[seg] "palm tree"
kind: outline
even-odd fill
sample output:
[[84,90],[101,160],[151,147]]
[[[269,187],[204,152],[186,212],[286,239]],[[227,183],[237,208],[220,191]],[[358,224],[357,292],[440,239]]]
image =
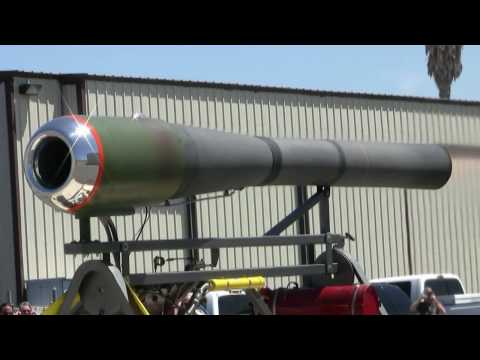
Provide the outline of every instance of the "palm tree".
[[462,71],[461,55],[462,53],[463,45],[426,45],[426,54],[428,57],[427,69],[428,68],[428,76],[433,77],[439,90],[439,97],[442,99],[450,99],[450,90],[452,82],[458,78]]

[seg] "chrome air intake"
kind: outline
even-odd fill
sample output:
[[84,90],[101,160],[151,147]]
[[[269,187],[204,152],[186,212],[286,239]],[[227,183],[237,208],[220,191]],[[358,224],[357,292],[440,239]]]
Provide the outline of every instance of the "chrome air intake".
[[74,115],[55,119],[42,126],[34,135],[28,145],[25,154],[24,170],[28,182],[34,193],[43,201],[58,209],[72,212],[86,204],[93,195],[101,178],[103,166],[102,161],[102,146],[95,131],[82,116]]

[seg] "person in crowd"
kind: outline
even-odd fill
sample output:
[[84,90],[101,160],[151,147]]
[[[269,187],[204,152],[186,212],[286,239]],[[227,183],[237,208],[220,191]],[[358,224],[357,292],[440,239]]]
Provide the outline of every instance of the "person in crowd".
[[433,291],[430,287],[426,287],[422,295],[411,305],[410,309],[411,311],[421,315],[445,315],[446,311],[444,307],[435,295]]
[[22,302],[19,307],[19,315],[36,315],[36,313],[34,312],[32,307],[30,303],[26,301],[24,302]]
[[0,305],[0,315],[15,315],[14,310],[12,305],[8,303],[4,303]]

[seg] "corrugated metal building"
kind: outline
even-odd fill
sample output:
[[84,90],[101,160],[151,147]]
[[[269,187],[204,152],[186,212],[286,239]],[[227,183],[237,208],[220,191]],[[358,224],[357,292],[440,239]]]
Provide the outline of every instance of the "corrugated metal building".
[[[331,198],[331,232],[352,233],[358,239],[346,247],[363,265],[368,277],[378,277],[427,272],[451,272],[459,274],[469,291],[480,291],[478,268],[480,245],[478,240],[480,204],[476,183],[480,173],[480,161],[475,158],[480,148],[480,103],[419,98],[196,82],[99,76],[83,74],[50,74],[13,71],[0,73],[0,232],[0,301],[7,300],[9,292],[13,298],[20,298],[25,281],[52,278],[71,278],[83,258],[63,255],[63,244],[79,239],[79,222],[69,215],[55,212],[34,197],[27,184],[22,171],[23,155],[28,141],[35,129],[52,118],[69,112],[130,117],[138,111],[150,117],[196,127],[203,127],[250,135],[301,138],[324,138],[372,141],[457,144],[452,177],[448,185],[439,191],[389,189],[333,188]],[[302,189],[295,187],[246,188],[230,197],[198,202],[193,209],[184,205],[155,209],[140,240],[185,238],[192,234],[202,237],[261,235],[296,207]],[[300,263],[300,250],[295,246],[222,249],[219,268],[229,268],[292,265]],[[115,218],[120,239],[132,240],[141,225],[143,214]],[[131,272],[153,272],[153,258],[158,252],[131,254]],[[285,234],[319,233],[319,209],[314,207],[304,225],[291,226]],[[18,88],[27,82],[43,85],[39,96],[21,95]],[[92,220],[92,238],[107,241],[97,220]],[[165,271],[184,270],[182,260],[166,264]],[[294,277],[269,279],[271,286],[283,286]],[[167,250],[166,257],[183,256]],[[304,190],[311,196],[316,189],[312,187]],[[209,262],[209,251],[200,254]]]

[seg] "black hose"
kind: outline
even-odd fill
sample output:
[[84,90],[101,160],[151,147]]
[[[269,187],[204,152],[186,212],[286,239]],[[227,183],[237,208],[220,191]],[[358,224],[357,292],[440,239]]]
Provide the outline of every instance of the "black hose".
[[151,208],[148,206],[145,207],[146,214],[140,229],[138,233],[135,238],[135,241],[138,241],[140,237],[143,232],[145,226],[147,222],[150,218],[151,212]]
[[[113,238],[110,227],[108,224],[108,222],[107,217],[99,217],[99,219],[105,230],[107,236],[108,242],[112,242],[113,240]],[[110,253],[104,253],[102,254],[103,258],[103,262],[108,265],[112,264],[111,263],[110,258]]]
[[[110,229],[110,231],[112,235],[112,240],[115,242],[119,242],[118,235],[115,224],[113,222],[111,217],[107,217],[107,223]],[[113,255],[115,264],[119,269],[120,267],[120,254],[118,253],[114,253]]]
[[[105,230],[107,236],[108,242],[117,242],[119,241],[118,236],[118,234],[115,226],[110,216],[106,217],[107,216],[103,217],[99,217],[99,219],[103,226]],[[120,267],[120,254],[116,253],[113,254],[115,264],[119,269]],[[110,265],[111,263],[110,253],[103,253],[103,261],[108,264]]]

